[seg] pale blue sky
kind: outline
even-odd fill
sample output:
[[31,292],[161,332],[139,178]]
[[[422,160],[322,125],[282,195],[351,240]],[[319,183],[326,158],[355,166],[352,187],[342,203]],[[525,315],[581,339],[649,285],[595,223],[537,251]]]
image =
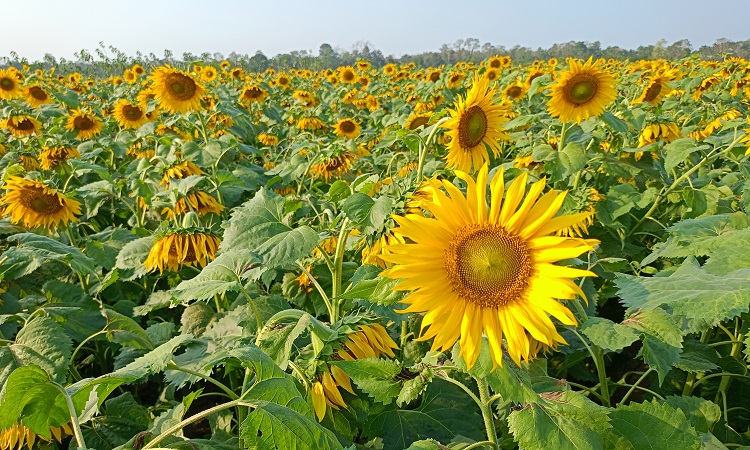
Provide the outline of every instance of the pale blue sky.
[[190,0],[174,1],[144,0],[1,0],[3,17],[0,33],[0,56],[7,56],[11,50],[32,60],[41,59],[46,52],[69,58],[82,48],[92,51],[103,41],[130,55],[153,52],[160,56],[169,48],[178,58],[184,52],[254,53],[259,49],[269,56],[296,50],[311,50],[315,55],[323,42],[348,51],[357,41],[367,41],[386,55],[398,56],[439,49],[442,44],[470,37],[508,47],[519,45],[534,48],[570,41],[600,41],[603,47],[613,45],[628,48],[651,44],[663,38],[671,42],[685,38],[696,48],[724,37],[734,41],[750,38],[746,20],[750,17],[750,1],[746,0],[523,0],[517,1],[449,0],[383,0],[379,1],[301,0],[255,1],[225,0]]

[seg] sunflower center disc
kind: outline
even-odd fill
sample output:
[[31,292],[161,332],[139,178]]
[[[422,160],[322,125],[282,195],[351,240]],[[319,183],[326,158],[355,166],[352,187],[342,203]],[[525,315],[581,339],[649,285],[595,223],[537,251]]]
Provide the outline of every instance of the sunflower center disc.
[[341,122],[340,128],[341,126],[341,131],[345,133],[351,133],[355,131],[356,127],[354,123],[350,121],[346,121],[342,123]]
[[142,112],[140,108],[128,105],[127,105],[123,108],[123,112],[124,116],[130,120],[138,120],[143,116]]
[[22,120],[16,123],[15,128],[23,131],[34,130],[34,124],[31,120],[25,119]]
[[63,206],[56,195],[45,194],[41,189],[33,188],[29,188],[22,194],[22,201],[25,206],[34,211],[43,215],[51,215],[60,211],[63,207]]
[[187,100],[193,98],[196,90],[195,82],[190,78],[184,75],[177,73],[172,73],[167,76],[165,85],[169,88],[170,93],[179,100]]
[[459,143],[462,149],[471,149],[477,146],[482,142],[487,130],[487,116],[480,106],[475,105],[470,108],[461,116],[459,124]]
[[647,101],[651,101],[655,100],[661,91],[662,87],[661,83],[657,82],[656,82],[649,86],[645,94],[645,100]]
[[520,87],[518,86],[513,86],[509,88],[508,89],[507,93],[509,97],[514,98],[514,99],[520,97],[521,93],[522,92]]
[[451,285],[461,298],[472,302],[479,306],[492,308],[501,307],[521,297],[527,288],[533,271],[533,262],[531,253],[525,241],[497,226],[476,224],[460,228],[446,250],[444,257],[444,265]]
[[1,87],[5,90],[11,90],[14,86],[14,85],[13,81],[7,78],[3,78],[0,82],[0,87]]
[[94,122],[88,118],[86,117],[75,117],[74,122],[74,127],[78,130],[85,131],[90,129],[94,127]]
[[570,102],[579,105],[589,102],[596,94],[598,87],[595,79],[587,75],[579,75],[574,77],[568,85],[569,86],[568,93],[568,98]]
[[29,90],[30,95],[34,98],[38,100],[43,101],[48,99],[48,97],[45,91],[37,86],[32,86]]

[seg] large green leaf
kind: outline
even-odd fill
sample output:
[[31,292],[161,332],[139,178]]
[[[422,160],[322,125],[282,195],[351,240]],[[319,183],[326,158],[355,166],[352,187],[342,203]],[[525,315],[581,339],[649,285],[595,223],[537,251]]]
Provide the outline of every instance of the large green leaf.
[[688,156],[697,151],[709,148],[709,146],[705,145],[697,146],[694,138],[681,138],[683,139],[678,139],[664,146],[664,151],[666,155],[664,162],[664,168],[669,174],[678,165],[686,160]]
[[681,410],[686,416],[694,428],[699,432],[709,432],[721,417],[721,408],[716,404],[712,402],[698,397],[686,396],[669,396],[665,398],[665,403],[674,408]]
[[287,369],[293,343],[307,328],[310,324],[310,316],[306,314],[301,316],[295,323],[276,323],[270,328],[264,327],[258,335],[257,341],[260,348],[273,358],[276,364],[285,371]]
[[244,440],[246,448],[259,450],[272,449],[299,450],[311,450],[326,449],[335,450],[343,448],[333,433],[319,424],[315,419],[301,414],[293,409],[271,402],[255,400],[255,407],[240,426],[240,437]]
[[34,365],[44,370],[52,380],[61,383],[65,381],[72,349],[71,339],[66,335],[61,325],[49,317],[38,316],[31,319],[18,333],[15,341],[5,348],[0,348],[0,387],[2,387],[10,374],[16,367]]
[[345,199],[342,208],[347,217],[355,223],[359,224],[363,233],[368,234],[374,233],[380,228],[391,213],[393,208],[393,201],[387,196],[380,196],[375,200],[365,194],[359,193],[355,193]]
[[15,279],[31,273],[47,261],[58,261],[69,265],[73,271],[81,275],[88,275],[96,271],[96,264],[93,259],[83,254],[80,249],[62,243],[48,237],[30,233],[21,233],[8,237],[8,241],[14,241],[18,243],[17,247],[9,249],[2,254],[5,260],[0,266],[0,271],[6,279]]
[[607,442],[607,449],[623,450],[628,449],[636,450],[645,449],[657,450],[690,449],[699,449],[701,439],[682,411],[664,403],[660,404],[655,402],[633,403],[626,406],[621,406],[610,412],[609,416],[612,426],[612,430]]
[[348,361],[333,361],[331,364],[339,367],[354,381],[357,386],[372,397],[377,402],[386,404],[390,402],[399,395],[401,388],[401,384],[397,376],[402,370],[401,366],[398,362],[390,360],[371,358],[366,359],[359,359]]
[[284,218],[285,201],[283,197],[261,188],[253,198],[234,210],[225,230],[220,248],[222,252],[241,249],[254,251],[261,257],[264,269],[283,266],[309,255],[318,243],[319,236],[312,228],[305,226],[294,228],[287,223]]
[[66,400],[60,389],[59,385],[55,385],[44,370],[36,366],[18,367],[9,377],[0,397],[0,430],[8,428],[20,419],[23,425],[31,429],[34,433],[47,439],[51,436],[50,427],[59,427],[69,423],[71,419],[68,410]]
[[115,267],[119,270],[122,280],[131,280],[145,275],[147,271],[144,263],[155,241],[155,236],[147,236],[149,237],[140,238],[129,242],[123,246],[116,259]]
[[206,300],[229,291],[240,291],[243,285],[241,279],[242,274],[250,267],[260,264],[260,259],[256,254],[248,250],[232,249],[220,255],[204,267],[198,275],[191,279],[183,281],[172,291],[174,297],[178,300],[186,302],[197,300]]
[[596,345],[601,348],[608,351],[617,352],[630,345],[638,339],[639,334],[631,328],[624,325],[615,323],[607,319],[598,317],[590,317],[580,326],[580,331]]
[[706,272],[693,257],[689,257],[671,276],[653,277],[641,277],[619,274],[615,281],[623,304],[628,307],[649,310],[665,306],[672,310],[673,315],[685,317],[690,321],[688,331],[700,331],[748,311],[750,300],[750,269],[744,268],[719,276]]
[[643,345],[641,352],[646,363],[657,372],[660,385],[673,365],[679,362],[682,345],[682,333],[680,328],[673,318],[663,309],[657,308],[648,310],[640,310],[623,321],[623,325],[640,332]]
[[543,394],[543,402],[528,405],[519,411],[515,411],[508,417],[508,424],[511,432],[522,448],[532,450],[554,449],[559,450],[598,450],[604,448],[605,440],[611,428],[606,415],[606,410],[576,392],[570,391]]
[[97,264],[109,270],[113,269],[116,264],[118,255],[126,244],[139,238],[137,235],[128,230],[121,228],[112,228],[99,233],[88,236],[85,246],[86,254],[92,258]]

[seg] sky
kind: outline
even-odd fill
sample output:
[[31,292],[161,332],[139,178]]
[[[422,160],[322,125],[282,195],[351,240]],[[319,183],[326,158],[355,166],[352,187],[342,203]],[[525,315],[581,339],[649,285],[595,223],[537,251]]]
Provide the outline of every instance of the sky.
[[21,1],[1,0],[4,22],[0,28],[0,56],[8,56],[12,50],[32,61],[42,59],[45,53],[70,59],[83,48],[91,52],[102,42],[132,56],[138,51],[162,56],[166,48],[178,58],[186,51],[198,55],[204,52],[253,54],[260,50],[268,57],[297,50],[307,50],[317,55],[320,44],[327,43],[336,49],[351,50],[357,43],[368,42],[371,50],[378,49],[385,55],[399,56],[437,50],[444,44],[451,44],[460,39],[472,38],[509,48],[518,45],[534,49],[570,41],[601,41],[602,47],[615,46],[632,49],[666,39],[669,43],[687,38],[695,48],[726,38],[734,41],[750,39],[746,20],[750,15],[750,1],[746,0],[535,0],[430,0],[279,0],[275,1],[229,0],[126,0],[29,0]]

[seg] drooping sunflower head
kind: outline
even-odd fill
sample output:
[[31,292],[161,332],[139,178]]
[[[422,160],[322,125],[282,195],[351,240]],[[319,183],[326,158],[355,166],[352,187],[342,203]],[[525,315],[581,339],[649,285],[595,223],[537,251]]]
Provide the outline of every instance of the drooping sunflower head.
[[402,280],[394,289],[413,292],[404,300],[409,306],[405,312],[425,313],[422,322],[423,339],[433,339],[432,350],[447,351],[459,340],[461,354],[469,368],[473,366],[479,354],[483,334],[487,336],[494,364],[501,365],[504,346],[515,363],[532,358],[540,347],[553,347],[564,342],[550,316],[569,326],[577,323],[571,311],[556,300],[572,299],[584,295],[572,278],[594,275],[590,271],[558,266],[552,263],[576,257],[592,248],[596,241],[554,236],[555,232],[582,220],[588,213],[555,216],[562,206],[566,194],[553,191],[545,192],[546,180],[537,181],[527,190],[527,176],[525,172],[514,180],[506,192],[502,168],[498,170],[490,182],[489,203],[487,199],[488,169],[486,165],[480,169],[476,180],[461,171],[455,173],[467,186],[465,194],[452,183],[432,181],[433,197],[422,202],[431,216],[409,215],[394,218],[399,226],[392,231],[402,235],[407,243],[387,246],[390,253],[380,256],[395,265],[380,275]]
[[334,126],[334,133],[339,136],[351,139],[356,138],[360,134],[361,130],[361,126],[357,122],[350,118],[345,118],[338,121]]
[[258,86],[249,86],[244,89],[240,95],[240,102],[249,104],[252,103],[261,103],[268,96],[268,92],[262,88]]
[[113,115],[119,124],[124,128],[137,129],[149,121],[146,114],[145,109],[124,99],[119,99],[115,104]]
[[158,270],[162,274],[164,270],[177,271],[183,266],[191,266],[204,267],[207,263],[215,258],[220,243],[220,239],[207,230],[197,229],[169,229],[157,233],[157,238],[144,263],[148,271],[152,272]]
[[192,175],[203,175],[203,170],[191,161],[177,161],[164,169],[161,184],[163,185],[168,184],[170,179],[182,179]]
[[10,176],[3,187],[7,192],[0,200],[0,206],[4,207],[4,215],[9,216],[12,223],[22,225],[27,228],[42,227],[49,230],[64,226],[78,218],[74,217],[81,214],[81,203],[59,192],[54,188],[40,181],[28,180],[20,177]]
[[23,91],[21,88],[20,81],[16,75],[17,71],[14,69],[0,69],[0,100],[11,100],[19,97],[23,95]]
[[662,140],[667,143],[669,143],[676,139],[680,138],[682,136],[682,132],[676,123],[672,122],[666,123],[652,123],[644,127],[639,137],[639,142],[638,146],[639,148],[655,142],[658,140]]
[[153,71],[150,78],[153,83],[151,88],[160,107],[168,111],[175,113],[184,113],[201,109],[201,100],[205,91],[204,87],[199,83],[189,74],[166,65],[158,68]]
[[193,212],[200,216],[211,214],[220,214],[225,208],[211,195],[202,191],[190,192],[186,197],[179,199],[176,203],[174,209],[167,207],[160,212],[166,215],[169,220],[174,219],[175,215],[184,215],[190,212]]
[[603,60],[594,61],[590,57],[586,63],[573,58],[568,58],[570,69],[561,73],[556,83],[550,86],[551,92],[551,97],[547,104],[550,114],[563,122],[574,122],[578,123],[592,116],[598,116],[603,113],[607,105],[617,97],[614,78],[611,73],[601,68]]
[[657,106],[672,90],[668,83],[676,78],[676,72],[671,70],[662,71],[648,78],[642,93],[635,101],[637,103],[646,102]]
[[279,140],[277,136],[270,134],[266,133],[262,133],[258,135],[257,140],[262,144],[266,146],[270,146],[272,147],[278,145]]
[[452,118],[444,123],[443,127],[448,129],[447,134],[452,137],[448,150],[447,163],[448,167],[464,171],[477,170],[489,160],[488,146],[496,157],[500,152],[499,141],[504,140],[508,137],[503,128],[502,124],[508,121],[509,108],[507,104],[498,101],[496,87],[489,87],[489,81],[484,77],[477,76],[465,99],[459,98],[455,105],[455,109],[449,110]]
[[66,122],[66,128],[77,133],[76,137],[80,140],[84,140],[92,138],[98,135],[103,130],[103,125],[99,118],[91,111],[80,108],[72,111]]
[[58,146],[56,147],[45,147],[39,155],[39,159],[40,167],[45,170],[49,170],[70,158],[80,158],[80,154],[76,148]]
[[331,179],[342,175],[350,171],[355,159],[355,155],[348,151],[346,151],[337,156],[323,156],[322,160],[312,166],[310,170],[313,175],[317,178],[322,178],[327,182]]
[[17,115],[12,115],[0,123],[0,127],[8,130],[13,136],[20,137],[29,136],[33,134],[39,134],[41,131],[41,123],[35,118],[31,116],[23,114],[19,114]]
[[45,437],[37,434],[29,428],[20,423],[16,422],[8,428],[0,431],[0,449],[5,450],[20,450],[25,445],[30,449],[38,447],[34,445],[37,442],[52,442],[53,439],[61,444],[64,438],[73,434],[69,424],[59,427],[50,427],[49,431],[50,437]]
[[28,86],[24,89],[24,97],[28,104],[33,107],[36,108],[44,104],[52,103],[52,100],[49,95],[41,86],[36,84]]
[[316,117],[303,117],[297,122],[296,127],[300,130],[314,131],[319,130],[325,130],[329,127],[322,121]]

